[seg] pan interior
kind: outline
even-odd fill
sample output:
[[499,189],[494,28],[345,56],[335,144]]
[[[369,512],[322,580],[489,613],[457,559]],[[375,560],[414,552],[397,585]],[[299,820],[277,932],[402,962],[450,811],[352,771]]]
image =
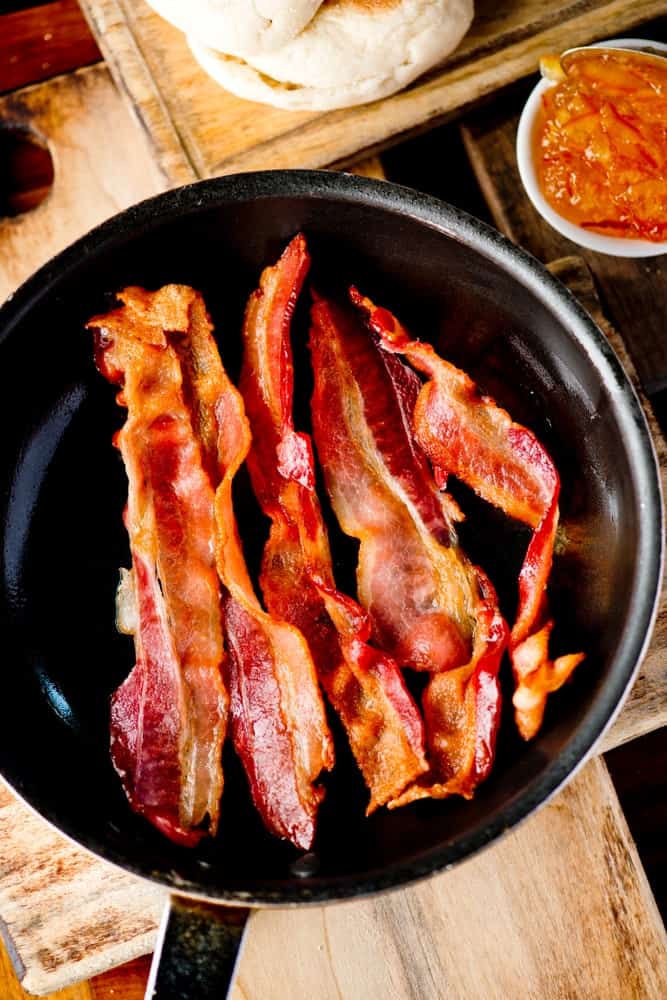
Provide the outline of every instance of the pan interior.
[[[2,680],[6,712],[0,732],[0,767],[28,800],[75,838],[138,871],[211,896],[251,892],[263,900],[342,894],[379,887],[391,870],[418,873],[466,854],[545,796],[547,770],[560,760],[564,775],[577,761],[573,741],[591,721],[591,708],[622,688],[632,667],[618,652],[652,601],[637,610],[638,556],[648,524],[640,509],[655,486],[642,429],[621,415],[629,393],[578,340],[581,323],[562,300],[555,301],[508,268],[505,249],[494,250],[480,229],[479,249],[407,215],[371,204],[297,192],[264,200],[194,202],[166,218],[144,214],[139,225],[117,227],[34,289],[31,309],[10,315],[11,328],[1,348],[3,563],[1,603],[3,639]],[[132,642],[114,630],[114,596],[118,567],[128,564],[128,546],[120,518],[126,495],[125,473],[110,438],[123,419],[112,389],[95,371],[84,320],[110,306],[113,291],[131,283],[153,288],[168,282],[187,282],[203,292],[215,324],[221,352],[232,378],[239,372],[242,308],[259,275],[297,230],[306,232],[314,259],[312,283],[341,295],[350,282],[396,312],[415,333],[434,342],[542,439],[554,457],[562,478],[562,551],[556,560],[550,592],[558,623],[555,639],[559,651],[585,650],[588,658],[571,685],[550,700],[543,731],[529,746],[517,739],[511,719],[509,668],[503,667],[505,706],[495,770],[472,801],[427,802],[364,819],[365,792],[334,719],[339,759],[321,813],[315,855],[295,879],[297,852],[267,835],[248,801],[243,774],[228,749],[220,836],[192,852],[174,847],[129,810],[108,757],[109,697],[133,666]],[[504,610],[511,617],[516,601],[516,578],[528,535],[461,488],[456,495],[469,514],[460,536],[469,553],[496,581]],[[249,561],[256,568],[267,529],[242,473],[236,487],[237,511]],[[301,426],[307,427],[307,305],[301,302],[294,328],[295,351],[302,366],[296,391]],[[331,525],[339,583],[352,588],[354,551]]]

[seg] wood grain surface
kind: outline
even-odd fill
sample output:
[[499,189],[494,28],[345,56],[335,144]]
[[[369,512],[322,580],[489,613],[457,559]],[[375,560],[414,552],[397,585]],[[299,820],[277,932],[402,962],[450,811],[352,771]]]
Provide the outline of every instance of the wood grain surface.
[[0,33],[0,92],[13,90],[98,61],[101,57],[98,47],[83,18],[77,0],[56,0],[29,9],[14,11],[3,17]]
[[11,218],[0,218],[0,252],[3,258],[0,273],[0,302],[45,261],[93,226],[126,207],[163,189],[163,181],[151,158],[143,135],[124,107],[105,67],[98,65],[0,97],[0,127],[26,127],[46,142],[51,151],[54,164],[54,181],[50,195],[34,211]]
[[0,786],[0,930],[21,980],[29,992],[49,992],[56,987],[88,978],[103,969],[120,964],[151,950],[166,892],[146,882],[139,880],[75,847],[10,793],[4,785]]
[[[604,764],[595,759],[549,805],[494,846],[447,873],[393,893],[363,901],[302,909],[259,911],[252,916],[233,1000],[307,1000],[316,996],[325,1000],[437,1000],[508,1000],[563,1000],[569,998],[660,1000],[667,994],[667,938]],[[9,936],[24,942],[25,988],[40,995],[108,966],[116,957],[151,945],[163,893],[71,847],[36,817],[18,815],[23,806],[0,789],[0,872],[6,872],[8,844],[16,845],[11,825],[20,823],[26,832],[21,847],[13,854],[14,908],[8,907],[6,873],[0,877],[0,907]],[[85,987],[62,1000],[90,1000]],[[136,985],[139,998],[145,966],[139,966]],[[123,1000],[132,1000],[123,985]]]
[[630,26],[664,12],[662,0],[576,0],[552,5],[541,0],[516,0],[501,5],[488,0],[477,0],[474,24],[460,46],[442,66],[394,97],[360,107],[327,113],[290,112],[245,102],[222,89],[197,66],[182,34],[156,15],[142,0],[80,0],[113,75],[151,139],[157,160],[171,184],[241,170],[283,167],[313,167],[350,162],[364,150],[377,149],[415,129],[441,121],[452,112],[535,70],[540,54],[624,32]]
[[[314,911],[259,913],[254,918],[233,1000],[280,1000],[284,997],[365,1000],[386,997],[404,1000],[508,1000],[562,1000],[566,998],[613,998],[657,1000],[667,992],[667,955],[665,934],[603,763],[596,760],[549,806],[504,840],[448,873],[392,895],[361,903],[342,904]],[[584,921],[572,917],[582,912],[582,898],[586,898]]]

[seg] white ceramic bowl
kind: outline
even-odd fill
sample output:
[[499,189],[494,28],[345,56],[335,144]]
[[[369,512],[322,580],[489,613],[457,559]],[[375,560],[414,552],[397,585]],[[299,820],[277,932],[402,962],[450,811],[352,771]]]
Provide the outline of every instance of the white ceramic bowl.
[[[667,241],[657,243],[640,239],[605,236],[588,230],[565,219],[551,207],[543,195],[539,185],[533,154],[533,132],[543,93],[556,84],[543,78],[534,88],[525,105],[519,122],[516,146],[516,152],[520,176],[528,197],[537,211],[557,231],[577,244],[596,251],[619,257],[650,257],[667,253]],[[667,53],[667,45],[659,42],[633,38],[623,38],[594,43],[599,46],[641,50],[647,48]]]

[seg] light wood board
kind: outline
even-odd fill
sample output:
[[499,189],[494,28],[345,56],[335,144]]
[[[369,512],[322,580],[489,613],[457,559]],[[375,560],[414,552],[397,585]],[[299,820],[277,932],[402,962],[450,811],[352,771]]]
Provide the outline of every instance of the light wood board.
[[[490,850],[448,874],[380,899],[304,911],[266,911],[253,916],[235,1000],[334,998],[488,998],[516,996],[546,1000],[573,996],[659,998],[667,991],[663,930],[604,765],[596,760],[551,805]],[[165,893],[96,859],[62,838],[4,788],[0,788],[0,927],[29,990],[44,994],[150,950]],[[95,67],[0,100],[0,119],[30,125],[50,139],[56,164],[56,181],[51,197],[31,215],[0,224],[0,280],[5,293],[81,230],[160,187],[142,148],[142,136],[127,115],[104,67]],[[645,701],[629,702],[623,714],[627,718],[646,713]],[[120,143],[113,147],[101,143],[111,126]]]
[[[128,114],[105,68],[98,65],[0,97],[0,123],[5,127],[29,129],[48,145],[54,164],[54,184],[48,197],[34,211],[12,218],[0,218],[0,302],[43,263],[89,229],[132,204],[162,190],[164,182],[149,153],[148,144],[137,125]],[[125,169],[117,169],[125,158]]]
[[[590,762],[552,803],[500,842],[449,872],[385,896],[355,902],[303,909],[260,911],[252,915],[233,1000],[378,1000],[508,1000],[562,1000],[568,998],[662,1000],[667,993],[667,938],[605,766],[600,759]],[[19,953],[24,968],[23,985],[29,991],[43,995],[151,949],[165,893],[75,849],[0,786],[0,904],[5,934]]]
[[350,162],[364,151],[376,149],[416,129],[427,127],[512,81],[536,71],[540,55],[597,39],[622,34],[630,27],[666,11],[663,0],[572,0],[557,4],[536,0],[510,0],[504,3],[477,0],[474,23],[458,50],[441,66],[396,96],[361,107],[325,113],[289,112],[241,100],[220,88],[197,65],[182,34],[155,14],[143,0],[79,0],[112,73],[151,142],[157,162],[171,185],[219,174],[261,168],[326,166]]

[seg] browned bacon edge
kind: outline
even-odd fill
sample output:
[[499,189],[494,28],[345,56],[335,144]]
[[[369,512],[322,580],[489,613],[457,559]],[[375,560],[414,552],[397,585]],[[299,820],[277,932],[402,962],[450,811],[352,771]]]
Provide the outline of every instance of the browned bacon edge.
[[314,840],[317,810],[324,793],[316,782],[322,772],[333,766],[333,746],[311,656],[303,636],[293,626],[262,611],[247,573],[232,505],[232,482],[250,447],[251,435],[241,396],[229,380],[222,365],[202,301],[198,300],[187,340],[179,347],[189,396],[197,401],[195,421],[204,451],[205,463],[216,485],[217,567],[223,586],[223,607],[228,650],[224,671],[231,698],[231,724],[234,746],[244,766],[254,802],[268,830],[307,850]]
[[412,443],[405,417],[409,406],[400,388],[411,380],[392,377],[391,366],[354,312],[315,295],[310,342],[315,382],[312,409],[314,438],[333,507],[344,531],[360,541],[358,572],[359,598],[372,619],[375,637],[401,665],[426,670],[430,675],[423,699],[430,769],[390,804],[390,808],[423,797],[443,797],[455,793],[470,797],[479,781],[486,777],[492,764],[500,709],[500,692],[497,675],[507,638],[507,628],[499,611],[494,588],[482,572],[470,564],[458,546],[452,522],[461,516],[452,500],[444,495],[440,511],[435,506],[436,489]]
[[175,842],[190,846],[217,829],[222,782],[221,753],[226,727],[229,700],[219,672],[224,655],[219,587],[213,553],[215,529],[214,492],[204,470],[182,389],[180,366],[166,330],[187,329],[194,292],[182,286],[167,286],[154,294],[130,287],[120,294],[123,305],[106,315],[93,318],[87,325],[95,331],[96,359],[100,372],[121,387],[117,400],[129,410],[126,422],[116,437],[128,474],[128,501],[125,516],[134,567],[122,585],[125,630],[134,634],[136,666],[111,700],[111,755],[132,807]]
[[293,391],[293,366],[290,336],[292,314],[310,264],[304,236],[294,238],[276,265],[263,271],[259,289],[249,298],[244,325],[244,361],[240,385],[253,432],[253,444],[247,461],[252,483],[261,507],[273,522],[264,555],[261,584],[268,611],[298,627],[308,641],[319,678],[346,731],[354,755],[370,791],[369,813],[397,796],[426,769],[422,720],[394,661],[368,644],[371,623],[362,608],[335,588],[327,535],[315,488],[315,469],[310,437],[294,430],[292,407]]
[[546,590],[552,564],[554,543],[558,522],[559,476],[549,455],[531,431],[516,422],[490,398],[481,396],[475,384],[464,372],[438,356],[430,344],[413,340],[393,315],[360,295],[353,287],[350,292],[353,302],[364,313],[370,329],[386,351],[402,354],[426,379],[414,406],[412,425],[415,439],[439,472],[457,476],[486,500],[534,529],[519,577],[519,606],[510,641],[510,652],[515,678],[514,708],[517,727],[525,740],[534,737],[542,723],[548,694],[562,686],[585,656],[581,653],[563,655],[553,660],[549,659],[549,639],[554,623],[549,611]]

